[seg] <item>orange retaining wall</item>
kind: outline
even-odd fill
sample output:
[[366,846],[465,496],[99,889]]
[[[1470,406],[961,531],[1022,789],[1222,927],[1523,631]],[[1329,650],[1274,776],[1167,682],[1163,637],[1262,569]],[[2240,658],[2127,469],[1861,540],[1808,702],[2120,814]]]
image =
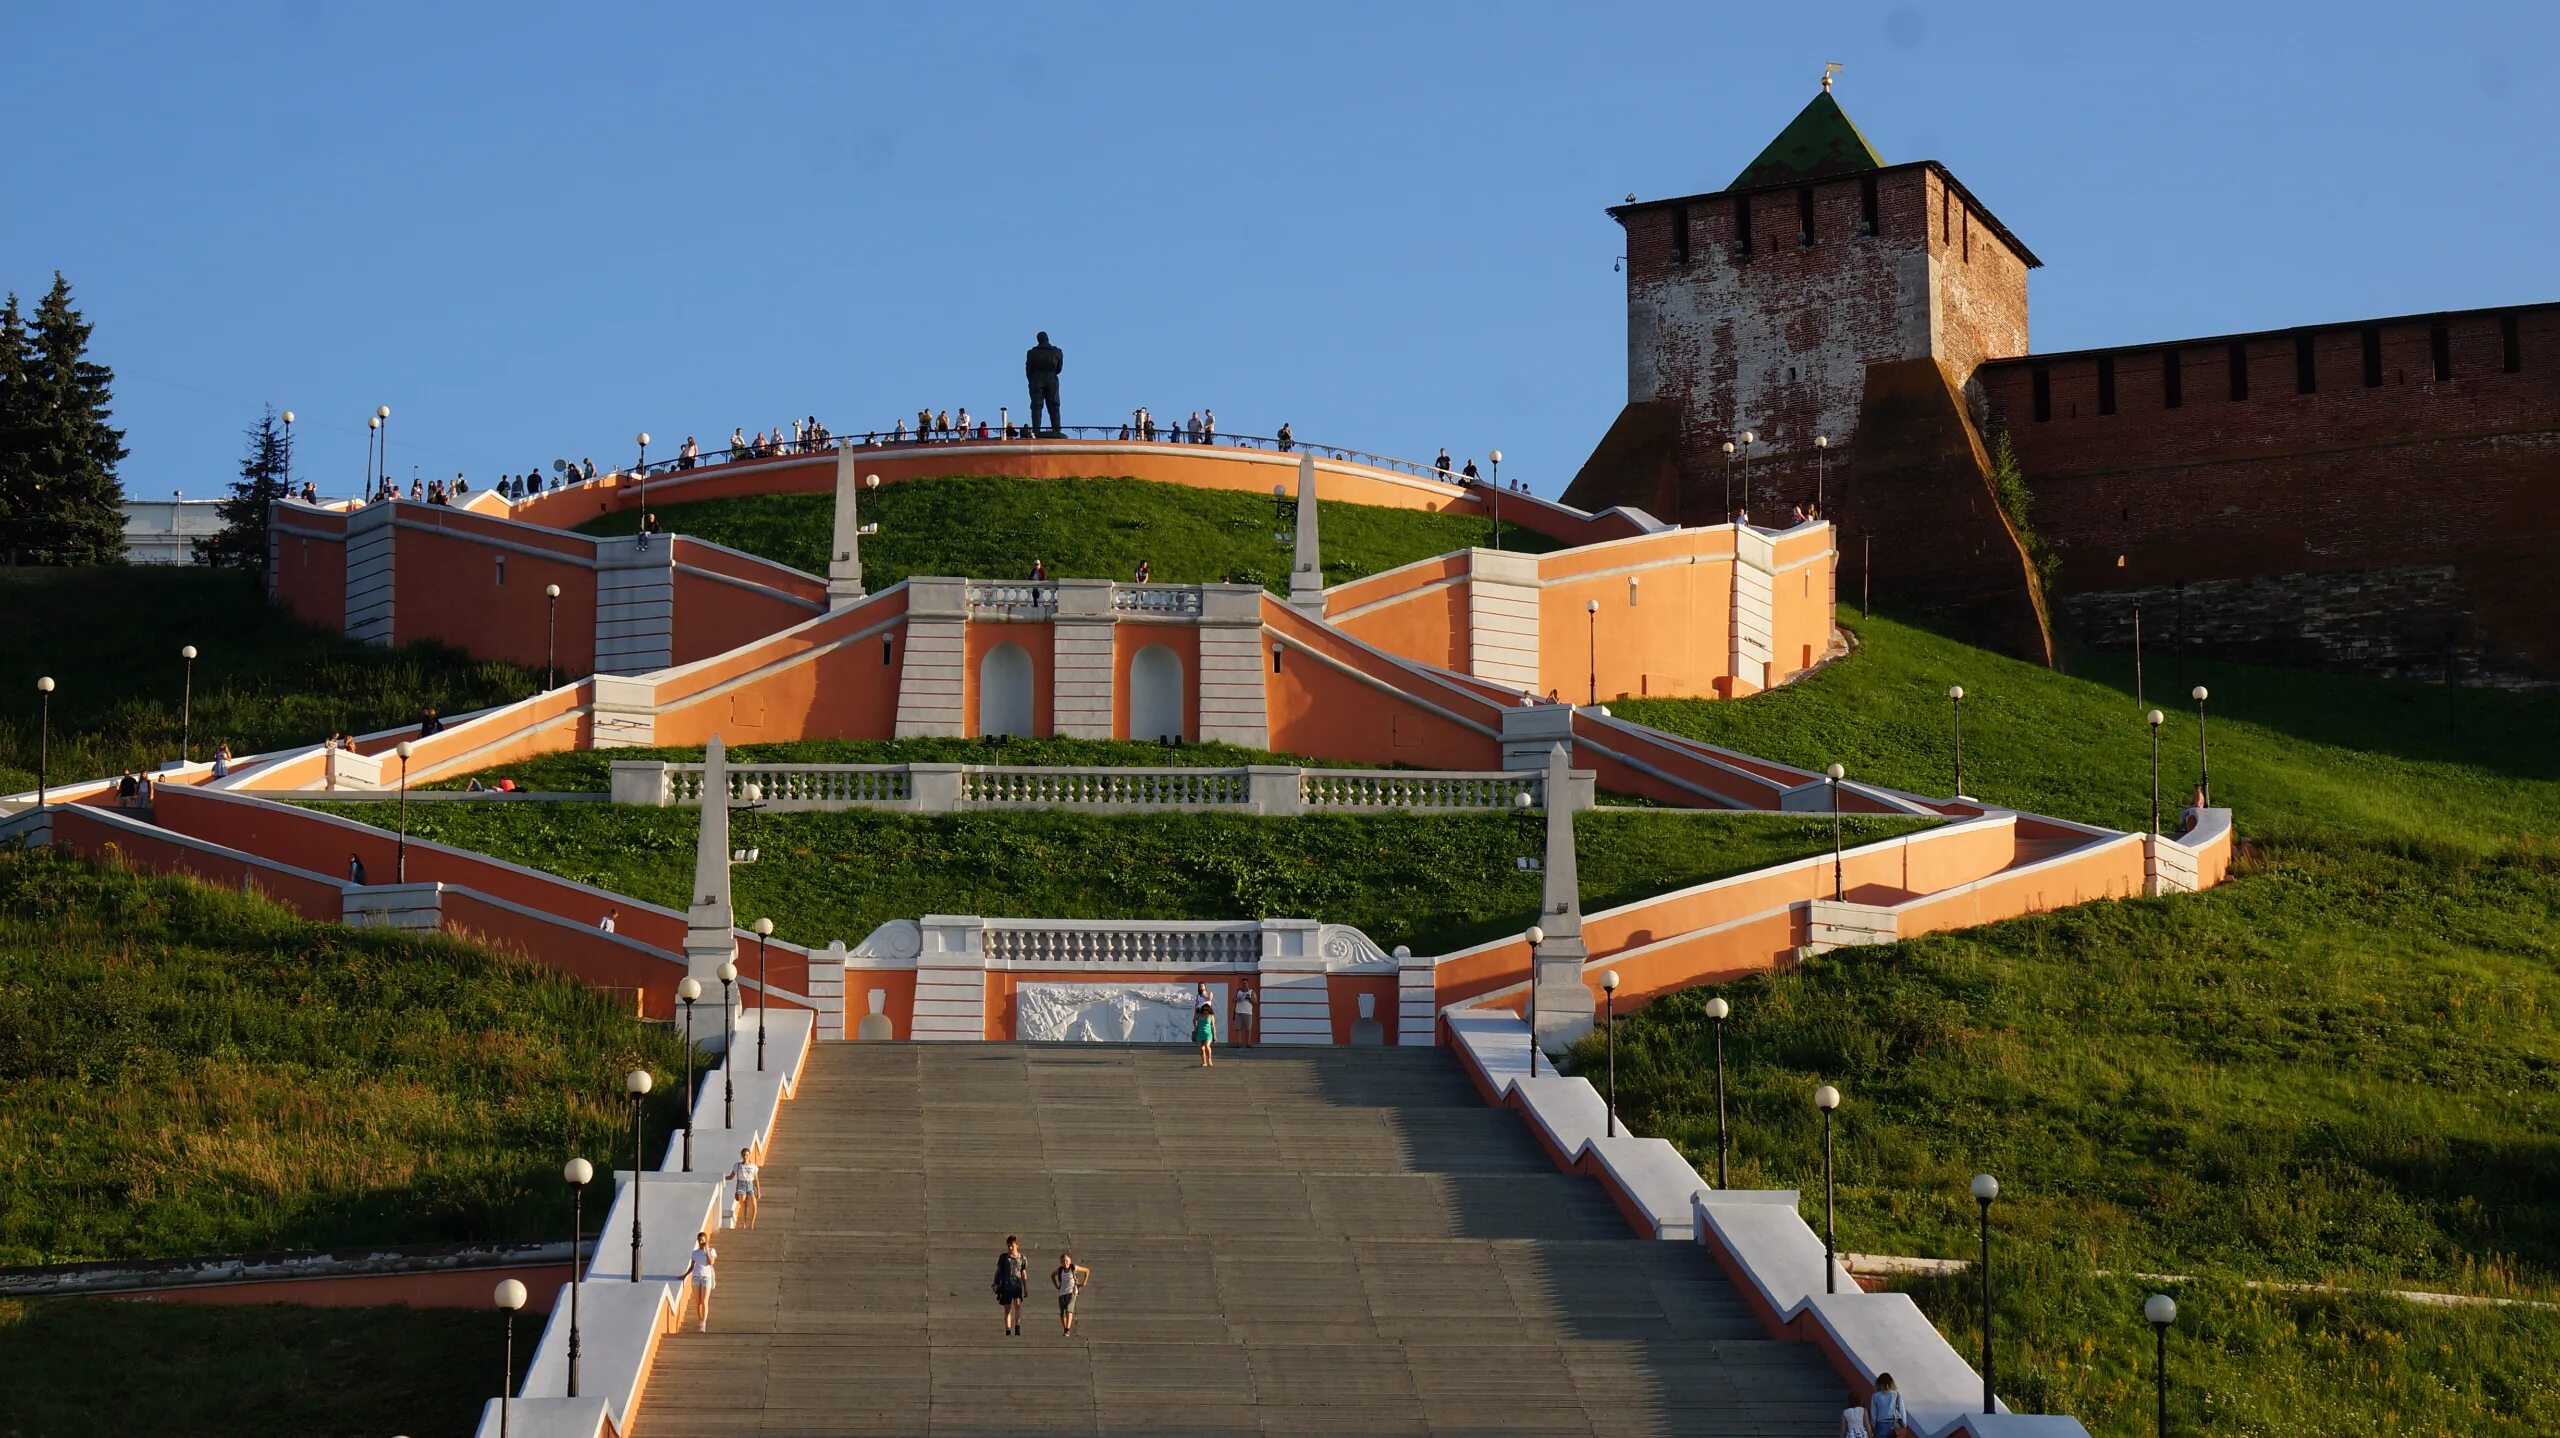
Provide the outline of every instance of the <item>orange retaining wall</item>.
[[[1276,632],[1286,647],[1279,674],[1265,673],[1269,748],[1280,752],[1381,763],[1410,763],[1428,767],[1492,769],[1500,768],[1500,708],[1471,690],[1439,683],[1354,644],[1266,597],[1262,607],[1267,636]],[[1460,717],[1453,719],[1423,706],[1426,702]]]
[[411,1274],[360,1274],[118,1291],[100,1297],[109,1301],[221,1305],[282,1304],[322,1307],[361,1307],[394,1306],[489,1310],[494,1285],[510,1277],[523,1282],[528,1292],[524,1312],[546,1315],[576,1271],[574,1265],[562,1263]]
[[277,532],[272,594],[276,603],[299,621],[342,633],[345,622],[346,517],[341,513],[286,503],[272,506],[272,522],[280,528],[313,533]]

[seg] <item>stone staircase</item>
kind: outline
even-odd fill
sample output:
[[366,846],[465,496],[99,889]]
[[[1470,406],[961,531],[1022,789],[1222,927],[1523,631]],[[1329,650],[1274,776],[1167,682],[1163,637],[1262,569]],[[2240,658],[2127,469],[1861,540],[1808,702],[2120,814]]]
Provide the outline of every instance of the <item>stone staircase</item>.
[[[1814,1348],[1768,1341],[1701,1249],[1634,1238],[1593,1180],[1554,1172],[1513,1114],[1486,1108],[1442,1049],[1229,1050],[1206,1072],[1183,1049],[1086,1046],[827,1044],[815,1050],[769,1166],[760,1227],[725,1234],[711,1333],[669,1336],[634,1424],[637,1438],[764,1433],[1032,1434],[1495,1433],[1833,1434],[1845,1394]],[[1034,1274],[1022,1338],[1005,1338],[989,1282],[1006,1235],[1019,1234]],[[1094,1271],[1072,1339],[1061,1338],[1045,1280],[1063,1246]]]

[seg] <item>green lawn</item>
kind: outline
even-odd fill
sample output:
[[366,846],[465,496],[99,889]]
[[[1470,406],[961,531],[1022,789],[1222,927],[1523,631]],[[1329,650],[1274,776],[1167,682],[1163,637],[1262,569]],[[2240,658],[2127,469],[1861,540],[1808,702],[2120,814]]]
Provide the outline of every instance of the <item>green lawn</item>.
[[[1268,495],[1206,490],[1125,478],[1030,480],[995,477],[950,477],[893,485],[863,496],[861,516],[881,529],[861,542],[866,583],[876,591],[917,574],[1001,579],[1027,577],[1035,559],[1045,560],[1050,576],[1129,580],[1140,560],[1151,560],[1156,582],[1255,582],[1285,593],[1291,545],[1274,537],[1284,529]],[[1326,501],[1320,505],[1325,582],[1334,585],[1448,551],[1490,543],[1490,526],[1478,517]],[[832,538],[832,496],[763,496],[653,506],[663,528],[761,555],[813,574],[825,574]],[[1506,523],[1502,543],[1509,549],[1537,552],[1555,549],[1556,541]],[[628,511],[600,517],[578,528],[592,534],[631,534],[639,517]]]
[[265,602],[258,577],[189,567],[115,566],[79,569],[0,569],[0,669],[9,697],[0,708],[0,793],[30,790],[36,782],[39,717],[34,684],[38,675],[53,676],[50,771],[57,783],[92,778],[179,757],[183,645],[194,644],[191,752],[200,760],[226,740],[237,755],[321,740],[334,731],[365,732],[415,720],[430,703],[448,714],[525,697],[539,687],[538,675],[431,645],[388,649],[354,643],[325,630],[300,625]]
[[[1622,1106],[1638,1132],[1667,1136],[1712,1174],[1715,1128],[1708,998],[1727,995],[1737,1185],[1802,1187],[1817,1219],[1821,1155],[1812,1088],[1839,1084],[1839,1236],[1848,1250],[1968,1258],[1977,1217],[1965,1183],[1986,1169],[2003,1179],[2000,1371],[2020,1407],[2076,1413],[2102,1434],[2149,1433],[2148,1340],[2134,1314],[2147,1284],[2105,1273],[2192,1273],[2180,1349],[2196,1367],[2185,1430],[2226,1433],[2514,1432],[2549,1407],[2560,1323],[2547,1309],[2419,1310],[2387,1299],[2240,1289],[2245,1280],[2312,1280],[2560,1298],[2560,845],[2560,701],[2227,665],[2154,665],[2155,689],[2209,685],[2216,800],[2235,804],[2244,841],[2231,882],[2203,895],[2094,905],[1883,947],[1839,951],[1791,973],[1666,998],[1622,1022],[1617,1044]],[[1859,624],[1861,649],[1796,687],[1728,705],[1628,700],[1619,713],[1753,752],[1943,794],[1950,785],[1946,685],[1964,684],[1967,791],[2000,803],[2138,827],[2147,809],[2148,750],[2126,663],[2055,675],[1883,619]],[[1973,1291],[1969,1279],[1915,1285],[1934,1318],[1970,1353]],[[2164,767],[2182,789],[2195,771],[2193,704],[2173,709]],[[1575,1060],[1596,1073],[1602,1046],[1586,1041]]]
[[[619,1076],[638,1063],[664,1076],[679,1070],[681,1049],[665,1030],[641,1027],[614,997],[535,965],[451,940],[307,922],[268,902],[184,880],[141,876],[32,848],[0,854],[0,1200],[0,1263],[18,1264],[306,1249],[367,1242],[510,1241],[560,1237],[567,1217],[557,1168],[571,1152],[628,1167],[629,1123]],[[651,1126],[661,1133],[680,1108],[679,1084],[662,1082]]]
[[[802,943],[858,942],[881,922],[939,912],[1050,918],[1228,919],[1294,915],[1359,926],[1384,948],[1407,943],[1420,953],[1443,952],[1525,927],[1539,908],[1538,876],[1516,870],[1513,858],[1541,852],[1540,821],[1503,816],[1319,816],[1285,819],[1205,814],[1098,816],[1057,813],[971,813],[938,818],[843,810],[750,815],[733,822],[732,845],[760,849],[760,861],[733,870],[740,917],[770,915],[778,936]],[[588,804],[443,804],[411,806],[409,832],[675,908],[688,901],[699,811]],[[1633,811],[1587,815],[1576,825],[1584,904],[1598,909],[1829,848],[1828,818],[1688,815]],[[1852,821],[1851,843],[1910,830],[1912,820]],[[314,805],[367,823],[393,824],[390,805]]]
[[[1367,767],[1349,761],[1314,759],[1219,743],[1169,747],[1146,742],[1035,738],[922,738],[898,740],[813,739],[767,744],[730,746],[725,752],[732,764],[867,764],[949,763],[1084,767],[1234,767],[1259,764],[1299,767]],[[623,748],[552,753],[412,787],[463,790],[475,778],[487,785],[508,777],[532,792],[607,792],[613,763],[619,761],[702,762],[706,748],[694,747]]]
[[[406,1434],[416,1438],[462,1438],[475,1430],[484,1402],[497,1394],[504,1348],[502,1320],[495,1312],[442,1309],[192,1305],[96,1299],[0,1303],[0,1434],[10,1438],[165,1438],[255,1438]],[[524,1373],[544,1319],[527,1313],[516,1320],[515,1372]]]

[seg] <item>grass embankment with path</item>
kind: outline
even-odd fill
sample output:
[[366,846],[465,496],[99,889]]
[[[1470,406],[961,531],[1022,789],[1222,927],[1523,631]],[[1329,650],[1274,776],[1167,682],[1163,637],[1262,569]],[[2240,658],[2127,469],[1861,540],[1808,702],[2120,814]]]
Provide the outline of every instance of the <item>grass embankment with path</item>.
[[[498,1382],[503,1343],[499,1316],[486,1310],[216,1306],[64,1299],[32,1302],[0,1300],[0,1433],[13,1438],[163,1438],[272,1438],[276,1435],[409,1434],[458,1438],[473,1431]],[[528,1366],[543,1319],[527,1314],[516,1321],[515,1365],[519,1378]]]
[[0,569],[0,669],[13,696],[0,711],[0,793],[32,790],[36,783],[39,719],[34,682],[52,676],[50,775],[57,784],[149,768],[179,757],[185,645],[194,644],[191,752],[200,761],[226,740],[238,756],[323,739],[333,732],[368,732],[412,721],[430,704],[449,714],[523,698],[539,688],[538,674],[435,646],[374,647],[296,622],[266,602],[257,575],[188,567],[116,566],[79,569]]
[[[2213,1433],[2532,1432],[2559,1396],[2542,1355],[2560,1350],[2560,1313],[2540,1307],[2420,1309],[2384,1297],[2243,1288],[2251,1280],[2560,1297],[2560,846],[2560,700],[2241,667],[2161,662],[2147,676],[2155,694],[2207,684],[2215,800],[2235,805],[2244,843],[2229,883],[2200,896],[2094,905],[1879,948],[1839,951],[1789,974],[1727,986],[1737,1185],[1803,1187],[1818,1222],[1819,1128],[1808,1095],[1822,1081],[1841,1085],[1839,1225],[1845,1249],[1969,1259],[1977,1242],[1970,1174],[2000,1175],[1997,1346],[2004,1391],[2021,1409],[2075,1412],[2102,1435],[2149,1432],[2149,1335],[2137,1316],[2147,1273],[2184,1274],[2173,1421]],[[1754,753],[1938,794],[1951,784],[1947,685],[1964,685],[1966,789],[1993,802],[2138,828],[2147,819],[2149,751],[2127,664],[2102,658],[2057,675],[1880,619],[1862,624],[1859,651],[1791,688],[1730,705],[1627,700],[1619,713]],[[1620,1103],[1638,1131],[1669,1137],[1710,1174],[1716,1145],[1710,1036],[1703,989],[1653,1003],[1620,1026]],[[1970,1277],[1912,1286],[1962,1352],[1978,1341]],[[2172,810],[2196,771],[2194,705],[2167,706],[2163,783]]]
[[[1129,580],[1140,561],[1151,561],[1153,581],[1165,583],[1240,582],[1286,592],[1293,535],[1268,495],[1211,490],[1126,478],[1026,479],[958,476],[886,486],[861,496],[861,518],[880,527],[860,543],[866,583],[875,593],[916,574],[1018,580],[1042,559],[1050,576]],[[1335,585],[1446,552],[1491,543],[1491,524],[1482,517],[1326,501],[1319,506],[1325,583]],[[662,528],[739,549],[821,576],[831,556],[832,495],[780,495],[653,505]],[[632,534],[639,521],[637,511],[621,511],[577,526],[583,534]],[[1505,523],[1502,547],[1527,553],[1553,550],[1557,541]]]
[[[619,1076],[640,1064],[663,1076],[680,1072],[681,1048],[668,1031],[639,1025],[624,1002],[525,960],[444,938],[312,923],[262,899],[30,849],[0,856],[0,1214],[0,1263],[21,1264],[318,1249],[347,1244],[554,1240],[565,1233],[559,1166],[572,1153],[628,1167],[630,1123]],[[680,1109],[679,1083],[662,1082],[649,1123],[660,1134]]]
[[[1542,818],[1508,816],[1320,815],[1292,819],[1210,814],[1100,816],[1034,812],[983,812],[927,817],[866,811],[751,813],[732,820],[732,845],[760,849],[759,861],[732,870],[740,919],[770,915],[779,937],[806,944],[857,943],[881,922],[936,912],[1048,918],[1228,919],[1292,915],[1359,926],[1381,945],[1435,954],[1520,930],[1539,910],[1539,876],[1516,869],[1515,858],[1542,853]],[[699,810],[581,803],[441,803],[410,806],[410,835],[481,852],[669,907],[683,908],[691,887]],[[1617,811],[1582,816],[1575,830],[1585,906],[1600,909],[1830,848],[1828,818]],[[1851,820],[1849,843],[1912,831],[1915,820]],[[314,805],[369,824],[394,824],[391,806],[377,803]]]

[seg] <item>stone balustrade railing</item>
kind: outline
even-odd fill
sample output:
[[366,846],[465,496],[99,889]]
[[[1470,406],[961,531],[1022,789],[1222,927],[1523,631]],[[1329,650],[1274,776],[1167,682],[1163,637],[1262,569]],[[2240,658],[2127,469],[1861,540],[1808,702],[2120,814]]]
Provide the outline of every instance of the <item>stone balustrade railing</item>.
[[1045,617],[1055,613],[1057,606],[1057,589],[1051,584],[1034,582],[1016,583],[986,583],[972,581],[965,587],[965,601],[970,611],[996,613],[1002,615],[1031,614]]
[[1263,955],[1263,927],[1257,922],[1182,922],[1126,923],[983,919],[984,954],[990,963],[1047,968],[1130,968],[1254,967]]
[[[1317,812],[1501,812],[1519,807],[1521,795],[1543,806],[1545,779],[1540,772],[1310,769],[1283,766],[1203,767],[1066,767],[939,764],[861,765],[730,763],[728,801],[779,810],[880,809],[921,814],[986,809],[1037,809],[1085,812],[1233,812],[1283,816]],[[619,760],[612,765],[612,801],[645,806],[698,806],[703,800],[703,765]],[[1585,809],[1593,803],[1593,775],[1577,770],[1569,803]]]
[[1114,586],[1110,604],[1114,611],[1127,613],[1195,617],[1202,612],[1203,603],[1200,589],[1195,586]]

